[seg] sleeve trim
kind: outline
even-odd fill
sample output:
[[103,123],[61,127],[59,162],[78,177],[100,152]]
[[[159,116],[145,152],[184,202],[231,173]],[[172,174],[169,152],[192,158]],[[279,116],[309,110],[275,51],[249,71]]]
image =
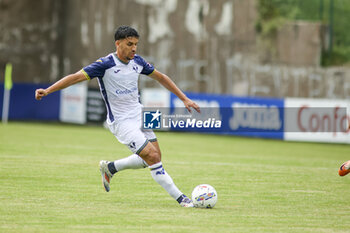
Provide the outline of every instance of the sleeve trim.
[[154,68],[152,72],[146,75],[148,75],[148,76],[152,74],[153,74],[156,69]]
[[84,69],[81,69],[82,74],[83,73],[87,80],[91,80],[90,76],[86,73]]

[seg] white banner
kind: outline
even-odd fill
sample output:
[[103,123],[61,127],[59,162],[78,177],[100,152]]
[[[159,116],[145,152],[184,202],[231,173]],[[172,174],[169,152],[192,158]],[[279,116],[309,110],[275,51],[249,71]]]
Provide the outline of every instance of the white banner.
[[[165,115],[169,114],[170,100],[170,92],[164,88],[146,88],[141,91],[141,102],[144,107],[143,111],[147,111],[147,108],[162,108],[162,114],[166,114]],[[162,130],[164,131],[169,130],[169,128],[165,129],[166,128],[158,128],[158,130]],[[143,115],[145,114],[144,112]]]
[[330,143],[350,143],[349,124],[349,118],[350,120],[349,112],[350,102],[345,100],[314,99],[304,99],[286,98],[285,103],[284,119],[285,119],[284,140],[299,141],[325,142]]
[[143,89],[141,93],[141,103],[142,103],[144,107],[159,107],[163,108],[171,106],[170,105],[170,93],[168,90],[161,88],[146,88],[148,89]]
[[69,87],[61,91],[60,112],[60,121],[72,123],[82,124],[86,124],[86,110],[87,88],[87,82],[82,82]]

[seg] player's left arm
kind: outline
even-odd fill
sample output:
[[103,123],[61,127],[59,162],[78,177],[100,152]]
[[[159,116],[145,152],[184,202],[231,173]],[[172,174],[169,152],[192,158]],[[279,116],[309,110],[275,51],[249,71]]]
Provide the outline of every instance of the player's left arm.
[[200,107],[193,101],[186,96],[176,85],[168,76],[162,73],[155,69],[149,76],[157,81],[166,88],[173,93],[181,100],[182,100],[185,106],[189,112],[191,112],[191,108],[193,108],[198,112],[200,112]]

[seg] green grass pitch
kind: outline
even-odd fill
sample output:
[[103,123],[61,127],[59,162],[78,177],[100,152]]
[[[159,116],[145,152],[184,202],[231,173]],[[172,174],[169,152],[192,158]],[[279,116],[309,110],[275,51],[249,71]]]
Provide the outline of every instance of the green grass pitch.
[[181,208],[152,178],[148,169],[129,170],[118,173],[111,181],[111,191],[106,193],[101,184],[98,164],[101,159],[112,160],[122,158],[131,154],[125,146],[120,144],[109,131],[101,127],[72,126],[63,124],[11,123],[7,125],[0,125],[0,232],[175,232],[349,232],[350,212],[350,176],[339,177],[337,171],[342,162],[350,159],[349,145],[284,142],[280,141],[224,136],[183,133],[157,133],[162,151],[162,159],[164,166],[177,185],[185,194],[190,195],[193,188],[198,184],[207,183],[215,187],[218,193],[218,201],[214,209],[194,209]]

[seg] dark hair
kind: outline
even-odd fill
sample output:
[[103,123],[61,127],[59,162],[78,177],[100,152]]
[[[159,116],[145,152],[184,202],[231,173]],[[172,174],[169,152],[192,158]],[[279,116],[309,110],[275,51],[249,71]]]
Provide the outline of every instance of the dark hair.
[[138,33],[134,28],[127,26],[120,26],[116,31],[114,36],[115,40],[116,41],[122,39],[124,39],[128,37],[134,37],[139,38],[139,34]]

